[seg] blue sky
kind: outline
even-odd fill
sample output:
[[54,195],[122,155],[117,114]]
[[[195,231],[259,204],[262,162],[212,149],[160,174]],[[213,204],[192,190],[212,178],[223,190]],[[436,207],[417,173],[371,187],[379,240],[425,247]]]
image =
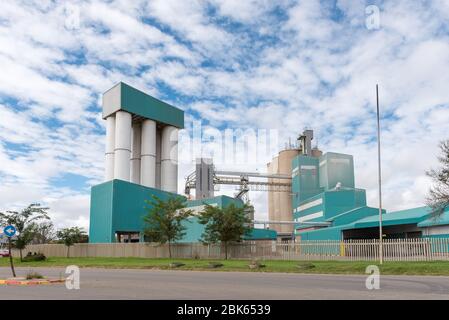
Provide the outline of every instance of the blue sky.
[[[204,129],[279,129],[281,144],[296,136],[305,127],[313,127],[321,150],[351,153],[355,158],[357,186],[367,189],[368,204],[376,205],[376,170],[374,84],[380,83],[382,112],[385,203],[390,210],[422,205],[430,182],[424,172],[436,163],[438,141],[448,137],[449,107],[449,39],[448,27],[449,5],[447,1],[369,1],[347,0],[325,1],[206,0],[188,1],[108,1],[93,0],[89,1],[10,1],[0,3],[0,180],[0,210],[15,208],[37,201],[49,205],[56,226],[77,225],[88,227],[89,187],[103,180],[104,164],[104,123],[100,115],[101,94],[119,81],[123,81],[185,110],[187,123],[201,120]],[[366,5],[377,4],[380,10],[380,28],[371,30],[366,27]],[[266,194],[255,192],[250,196],[261,219],[266,214]],[[194,167],[181,164],[179,178],[180,193],[184,178]],[[249,164],[235,169],[265,171],[265,164]]]

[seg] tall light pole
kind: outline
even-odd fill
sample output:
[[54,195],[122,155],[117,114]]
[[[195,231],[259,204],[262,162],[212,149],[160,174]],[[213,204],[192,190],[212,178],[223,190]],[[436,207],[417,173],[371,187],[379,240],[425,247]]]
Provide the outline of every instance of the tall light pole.
[[377,131],[378,153],[378,186],[379,208],[379,254],[380,264],[384,263],[383,262],[383,242],[382,219],[382,202],[381,179],[381,160],[380,137],[380,122],[379,101],[378,84],[376,84],[376,91],[377,113]]

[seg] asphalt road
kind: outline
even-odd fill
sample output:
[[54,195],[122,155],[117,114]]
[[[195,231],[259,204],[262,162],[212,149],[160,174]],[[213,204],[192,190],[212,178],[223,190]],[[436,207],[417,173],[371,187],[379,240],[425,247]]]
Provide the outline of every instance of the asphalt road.
[[[449,277],[421,276],[381,276],[380,290],[367,290],[365,284],[366,277],[361,275],[326,275],[266,273],[227,272],[171,271],[153,270],[107,269],[85,268],[80,270],[80,290],[68,290],[64,284],[33,286],[0,286],[0,299],[140,299],[298,299],[449,299]],[[65,276],[63,268],[32,268],[46,276],[59,277],[60,273]],[[10,269],[2,267],[0,271],[0,280],[10,277]],[[17,274],[23,276],[31,269],[18,267]]]

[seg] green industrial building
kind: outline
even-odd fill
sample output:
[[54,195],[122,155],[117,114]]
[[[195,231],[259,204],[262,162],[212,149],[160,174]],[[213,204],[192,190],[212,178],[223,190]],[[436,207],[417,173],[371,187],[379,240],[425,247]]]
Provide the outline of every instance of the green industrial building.
[[[172,197],[182,197],[186,202],[186,207],[197,213],[207,204],[222,207],[230,205],[243,206],[242,200],[224,196],[220,196],[197,200],[189,200],[185,197],[177,194],[178,164],[178,130],[184,128],[184,114],[182,110],[161,101],[124,83],[120,83],[103,94],[103,119],[107,120],[105,163],[106,167],[105,182],[92,187],[91,192],[89,241],[93,243],[136,242],[144,242],[144,217],[151,205],[146,201],[155,196],[163,200]],[[199,242],[204,228],[194,216],[185,221],[186,233],[181,242]],[[253,228],[245,240],[276,240],[276,231]]]
[[[374,239],[379,237],[379,209],[367,206],[365,190],[355,188],[353,156],[349,155],[329,152],[318,157],[299,155],[292,160],[292,198],[293,218],[296,223],[295,234],[297,240],[336,240],[359,239]],[[386,238],[449,237],[449,207],[440,218],[433,218],[429,207],[419,207],[411,209],[391,212],[382,209],[383,233]]]
[[[186,184],[187,190],[196,186],[197,200],[190,200],[178,194],[178,130],[184,128],[184,112],[179,109],[123,83],[119,83],[103,94],[103,117],[106,121],[105,182],[92,187],[90,215],[90,243],[130,242],[145,241],[143,217],[149,205],[146,201],[154,195],[162,199],[173,197],[183,197],[187,207],[198,213],[207,204],[222,207],[232,204],[242,206],[242,199],[223,196],[213,196],[214,183],[236,181],[244,186],[250,183],[248,177],[269,178],[265,185],[286,186],[275,181],[280,178],[292,181],[284,194],[280,189],[269,192],[269,229],[253,229],[246,240],[275,240],[279,237],[293,239],[297,241],[363,239],[378,238],[379,222],[379,209],[367,206],[366,191],[355,186],[353,155],[329,152],[323,154],[320,150],[311,147],[312,130],[306,130],[300,138],[302,146],[296,149],[280,151],[278,163],[270,163],[268,174],[214,171],[213,165],[201,162],[197,165],[196,182],[191,181]],[[429,207],[421,207],[393,212],[383,211],[383,231],[386,238],[449,237],[449,209],[438,219],[433,218]],[[205,227],[199,223],[196,216],[184,221],[187,231],[181,242],[199,242]],[[292,229],[287,228],[272,230],[276,224],[287,223]],[[240,176],[237,181],[228,175]],[[223,175],[221,180],[216,176]]]

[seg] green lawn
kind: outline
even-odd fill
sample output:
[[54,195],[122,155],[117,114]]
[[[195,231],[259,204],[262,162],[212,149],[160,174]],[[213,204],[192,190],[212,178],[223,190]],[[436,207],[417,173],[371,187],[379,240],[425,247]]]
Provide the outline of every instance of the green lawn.
[[[162,269],[170,269],[169,262],[181,262],[186,265],[175,269],[180,270],[199,270],[222,271],[246,271],[251,272],[255,271],[270,272],[322,273],[327,274],[364,274],[367,266],[376,263],[370,262],[332,261],[314,261],[310,262],[290,261],[263,261],[265,267],[257,270],[249,269],[249,260],[207,260],[203,259],[199,260],[189,259],[157,259],[135,258],[72,258],[50,257],[46,261],[38,262],[28,262],[22,263],[17,259],[15,259],[15,267],[51,267],[73,265],[81,267],[115,268]],[[436,262],[385,262],[381,269],[381,274],[408,275],[449,275],[449,261],[438,261]],[[210,261],[217,262],[221,262],[224,266],[220,268],[213,269],[208,266]],[[0,266],[5,267],[9,266],[9,259],[5,258],[0,258]]]

